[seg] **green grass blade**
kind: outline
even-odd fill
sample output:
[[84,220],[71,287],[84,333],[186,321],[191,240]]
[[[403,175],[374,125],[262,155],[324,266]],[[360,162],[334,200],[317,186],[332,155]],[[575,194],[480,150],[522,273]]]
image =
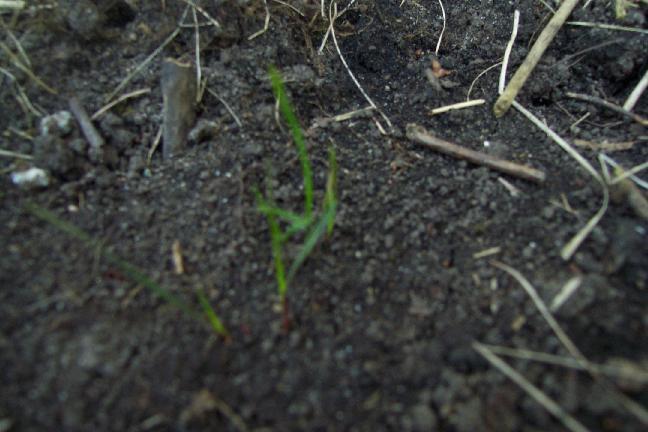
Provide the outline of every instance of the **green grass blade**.
[[[109,262],[117,267],[132,280],[143,286],[165,301],[181,310],[188,315],[196,318],[201,315],[191,308],[187,303],[164,288],[134,266],[121,259],[108,251],[101,251],[101,255]],[[54,226],[63,232],[81,241],[89,248],[93,248],[99,243],[95,239],[83,230],[68,222],[60,218],[48,210],[32,203],[28,203],[26,206],[27,211],[42,220]]]
[[269,72],[275,97],[278,99],[281,111],[291,131],[295,144],[297,148],[302,170],[304,185],[305,207],[304,212],[306,217],[310,217],[313,209],[313,186],[312,171],[306,148],[305,142],[301,127],[295,115],[290,102],[286,94],[280,74],[276,68],[270,67]]
[[[269,227],[271,239],[271,246],[275,268],[275,277],[277,281],[278,289],[278,293],[282,302],[285,300],[286,295],[288,288],[288,284],[285,275],[285,267],[283,259],[283,235],[276,217],[273,212],[265,213]],[[257,206],[260,207],[273,208],[258,190],[255,190],[257,201]]]
[[197,296],[203,311],[207,318],[211,326],[216,333],[222,337],[227,338],[229,334],[227,330],[223,324],[210,304],[207,298],[202,289],[197,289]]
[[257,205],[257,210],[266,215],[273,215],[289,223],[290,225],[302,230],[307,228],[310,225],[311,221],[310,219],[303,216],[295,213],[288,210],[285,210],[267,203],[265,200],[264,202]]
[[336,206],[334,202],[331,207],[327,208],[318,221],[308,234],[289,270],[287,280],[291,281],[302,264],[310,254],[320,238],[323,236],[331,222],[331,219],[335,219],[335,210]]
[[[327,179],[324,201],[325,211],[330,208],[336,206],[337,202],[336,192],[337,190],[337,169],[338,171],[336,156],[334,147],[332,145],[329,149],[329,171]],[[335,219],[335,214],[333,213],[332,217],[329,217],[329,221],[327,227],[327,235],[331,235],[334,227]]]
[[282,245],[283,245],[282,238],[282,234],[278,223],[275,216],[271,215],[267,215],[268,222],[270,229],[272,250],[275,267],[275,274],[277,281],[280,300],[284,302],[288,288],[288,283],[285,276],[285,268],[283,260]]

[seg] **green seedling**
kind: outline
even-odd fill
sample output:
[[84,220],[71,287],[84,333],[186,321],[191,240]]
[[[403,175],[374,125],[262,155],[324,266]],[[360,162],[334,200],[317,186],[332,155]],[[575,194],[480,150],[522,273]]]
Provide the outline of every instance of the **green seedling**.
[[[329,170],[322,208],[320,212],[314,213],[312,170],[302,131],[290,102],[286,94],[280,74],[275,68],[271,67],[269,73],[274,93],[279,103],[279,107],[292,135],[297,151],[302,171],[304,194],[304,208],[302,213],[297,213],[281,208],[274,202],[271,189],[267,186],[266,197],[256,190],[258,210],[266,216],[268,222],[278,291],[284,314],[284,325],[288,324],[288,317],[286,297],[289,285],[300,267],[310,254],[318,242],[325,234],[329,235],[333,232],[337,204],[336,191],[337,163],[334,148],[329,148]],[[303,234],[303,242],[287,271],[284,261],[284,246],[292,237]]]
[[[197,294],[203,313],[197,311],[182,299],[171,292],[153,280],[142,271],[110,252],[102,248],[98,251],[104,259],[116,267],[132,280],[148,289],[153,293],[171,305],[177,308],[187,315],[202,322],[206,321],[217,334],[227,340],[229,339],[229,334],[202,291],[198,289]],[[83,243],[88,247],[94,249],[99,245],[98,241],[80,228],[60,218],[48,210],[32,203],[27,203],[26,208],[30,213]]]

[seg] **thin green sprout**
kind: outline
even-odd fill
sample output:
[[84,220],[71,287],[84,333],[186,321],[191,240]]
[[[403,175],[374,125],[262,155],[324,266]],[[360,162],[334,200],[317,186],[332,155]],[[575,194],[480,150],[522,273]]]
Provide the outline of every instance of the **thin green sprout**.
[[[110,252],[99,247],[99,254],[105,258],[108,262],[114,265],[118,268],[133,281],[143,286],[168,303],[176,307],[189,316],[198,320],[203,321],[203,315],[195,310],[183,300],[166,289],[157,283],[135,266],[127,262]],[[27,203],[26,210],[35,216],[85,244],[89,248],[94,249],[100,246],[100,242],[95,239],[86,232],[74,225],[60,218],[48,210],[33,203]],[[221,336],[227,336],[228,334],[215,312],[208,304],[209,310],[205,307],[206,298],[200,298],[201,292],[199,291],[198,297],[206,317],[214,330]]]

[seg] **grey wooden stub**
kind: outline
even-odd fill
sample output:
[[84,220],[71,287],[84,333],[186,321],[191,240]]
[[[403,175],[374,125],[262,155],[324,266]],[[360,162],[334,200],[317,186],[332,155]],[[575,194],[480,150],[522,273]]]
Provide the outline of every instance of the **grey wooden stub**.
[[195,119],[196,77],[193,66],[189,63],[185,63],[171,58],[166,58],[163,62],[161,70],[161,84],[163,96],[163,154],[165,159],[169,159],[182,152],[186,145],[187,135],[193,126]]

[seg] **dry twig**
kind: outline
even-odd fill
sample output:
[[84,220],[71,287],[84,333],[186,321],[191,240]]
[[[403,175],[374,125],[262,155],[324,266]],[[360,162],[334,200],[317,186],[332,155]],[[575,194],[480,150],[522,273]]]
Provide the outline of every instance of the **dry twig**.
[[123,95],[111,102],[107,104],[95,112],[91,117],[92,120],[95,120],[102,116],[103,114],[111,109],[115,106],[129,99],[134,98],[148,93],[152,90],[149,88],[144,88],[127,93]]
[[415,124],[407,124],[407,137],[410,139],[442,153],[480,165],[484,166],[524,179],[539,183],[543,182],[546,176],[544,172],[530,167],[505,160],[483,153],[472,150],[440,139],[431,135],[422,127]]
[[648,126],[648,120],[637,114],[631,112],[624,108],[598,97],[583,94],[568,92],[567,91],[566,95],[571,98],[583,101],[597,105],[618,113],[623,115],[644,126]]
[[515,73],[508,85],[497,101],[494,107],[495,116],[501,117],[510,107],[516,96],[537,64],[544,52],[566,20],[569,15],[578,2],[578,0],[564,0],[558,10],[541,33],[522,64]]
[[474,99],[476,100],[471,100],[444,106],[433,109],[430,112],[431,115],[434,115],[447,112],[453,110],[457,110],[482,105],[486,102],[484,99]]
[[102,153],[104,144],[104,140],[95,127],[92,122],[86,111],[76,97],[71,97],[68,102],[70,110],[77,120],[84,136],[90,145],[93,157],[100,162],[102,159]]

